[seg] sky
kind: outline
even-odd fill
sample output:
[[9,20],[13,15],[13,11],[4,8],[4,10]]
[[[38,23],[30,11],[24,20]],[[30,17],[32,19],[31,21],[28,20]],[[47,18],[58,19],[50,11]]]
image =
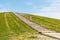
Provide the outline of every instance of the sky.
[[0,0],[0,12],[8,11],[17,12],[28,13],[38,15],[49,17],[60,19],[60,0]]

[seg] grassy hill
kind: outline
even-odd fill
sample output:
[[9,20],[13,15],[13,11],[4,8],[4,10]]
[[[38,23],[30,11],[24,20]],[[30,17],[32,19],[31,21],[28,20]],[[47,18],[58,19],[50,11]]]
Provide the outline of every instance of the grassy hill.
[[[28,14],[22,14],[22,16],[35,23],[38,24],[43,27],[49,30],[54,31],[60,33],[60,20],[51,18],[40,16]],[[30,18],[28,17],[32,16],[32,20],[30,20]]]
[[[16,16],[15,16],[13,12],[3,12],[1,13],[0,14],[0,40],[39,40],[37,39],[42,40],[47,40],[47,39],[51,40],[55,40],[56,39],[46,36],[43,35],[38,33],[37,31],[33,29],[28,25],[26,24],[20,19]],[[26,17],[26,18],[30,15],[28,15],[24,17]],[[35,16],[33,16],[34,18],[35,20]],[[36,20],[36,22],[37,22],[37,21]],[[39,20],[39,22],[40,22],[40,21]]]

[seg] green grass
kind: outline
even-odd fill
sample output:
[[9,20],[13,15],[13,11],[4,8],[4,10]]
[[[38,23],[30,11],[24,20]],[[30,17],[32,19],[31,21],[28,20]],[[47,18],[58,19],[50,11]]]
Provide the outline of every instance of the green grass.
[[[38,40],[37,37],[40,36],[42,38],[40,38],[41,40],[44,36],[44,39],[42,40],[46,39],[47,40],[47,39],[52,40],[54,40],[54,38],[51,38],[38,33],[37,31],[33,29],[29,26],[26,24],[16,16],[11,12],[4,12],[0,13],[0,40]],[[35,35],[35,36],[34,37],[34,35]]]
[[[15,35],[13,36],[17,36],[24,33],[29,33],[34,34],[32,33],[36,33],[38,32],[34,30],[23,22],[13,14],[12,13],[0,13],[0,40],[5,40],[6,39],[7,40],[7,37]],[[7,27],[5,21],[6,23],[5,18],[5,16],[4,15],[6,14],[6,18],[9,26],[9,28]]]
[[[60,33],[60,20],[51,18],[40,16],[33,15],[29,14],[27,14],[23,15],[23,16],[31,21],[34,22],[47,29],[50,30]],[[30,20],[29,17],[29,16],[33,16],[32,17],[33,20]]]

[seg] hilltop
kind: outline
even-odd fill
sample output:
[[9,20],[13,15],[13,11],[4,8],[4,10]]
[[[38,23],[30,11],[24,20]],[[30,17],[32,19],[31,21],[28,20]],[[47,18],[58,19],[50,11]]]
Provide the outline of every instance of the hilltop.
[[[21,15],[27,19],[35,23],[38,24],[43,27],[49,30],[54,31],[58,33],[60,33],[60,20],[58,19],[52,18],[41,16],[34,15],[28,14],[19,14]],[[30,20],[29,16],[30,17],[31,15],[32,19],[33,20]]]
[[[32,28],[30,26],[23,22],[21,19],[18,18],[14,13],[14,12],[0,12],[0,40],[46,40],[49,39],[49,40],[58,40],[48,36],[40,33]],[[55,22],[54,20],[56,19],[53,20],[53,21],[46,22],[48,21],[48,18],[45,19],[44,17],[36,16],[36,15],[24,14],[23,16],[21,13],[20,15],[22,15],[23,17],[24,17],[29,20],[29,16],[32,16],[33,17],[33,20],[30,20],[31,21],[42,26],[45,28],[45,25],[43,23],[46,23],[48,25],[50,24],[50,22],[54,23],[55,24],[54,22]],[[53,29],[51,29],[52,28],[46,27],[47,29],[55,31],[55,28],[53,27]],[[59,25],[59,23],[58,24],[59,20],[56,20],[56,23]],[[59,31],[60,29],[55,32],[60,32],[60,31]],[[52,20],[51,18],[49,20]],[[44,20],[47,20],[47,21],[44,21]],[[40,20],[39,18],[41,18]],[[44,19],[44,20],[41,19]],[[39,23],[40,23],[40,24]],[[49,24],[48,24],[49,23]],[[58,27],[57,27],[58,28]],[[44,38],[44,39],[43,39]]]

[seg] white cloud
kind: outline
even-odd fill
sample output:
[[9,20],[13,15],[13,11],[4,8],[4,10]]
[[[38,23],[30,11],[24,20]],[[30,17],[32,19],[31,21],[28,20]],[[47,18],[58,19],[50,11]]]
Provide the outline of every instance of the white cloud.
[[60,10],[60,0],[52,0],[49,2],[51,2],[50,6],[44,8],[40,11],[45,11],[50,12],[48,11],[52,12],[50,11],[57,12]]
[[38,7],[37,6],[33,6],[33,9],[37,9]]
[[41,15],[51,17],[60,19],[60,0],[48,0],[51,4],[49,6],[45,7],[44,6],[41,10],[40,8],[40,13],[36,13],[39,15]]
[[8,12],[9,10],[7,8],[3,7],[0,7],[1,8],[0,11],[1,12]]
[[3,10],[5,9],[1,10],[0,11],[1,12],[9,12],[9,10]]
[[26,5],[31,6],[34,4],[31,2],[25,2]]
[[6,12],[11,11],[7,9],[9,4],[7,3],[3,4],[0,4],[0,12]]

